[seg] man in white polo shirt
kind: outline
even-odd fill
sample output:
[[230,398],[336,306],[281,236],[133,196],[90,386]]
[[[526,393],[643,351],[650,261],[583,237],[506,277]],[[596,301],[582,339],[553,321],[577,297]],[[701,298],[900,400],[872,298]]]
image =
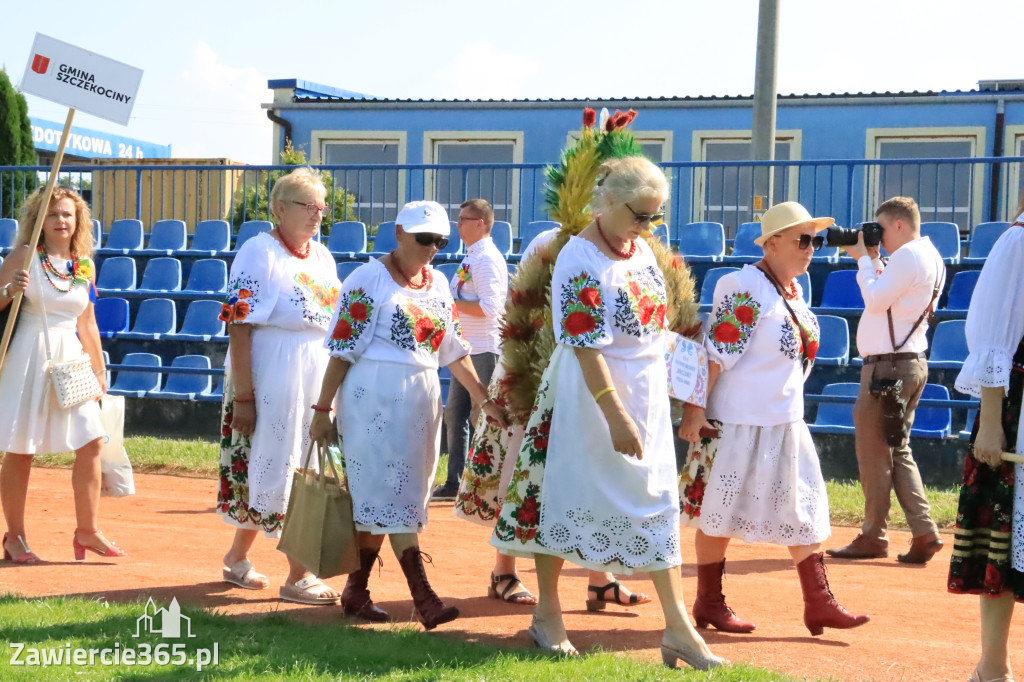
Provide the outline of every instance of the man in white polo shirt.
[[[495,367],[500,345],[500,318],[504,311],[508,287],[508,273],[505,260],[490,236],[494,220],[493,210],[485,199],[469,199],[461,205],[457,228],[466,250],[466,255],[449,285],[460,317],[463,333],[471,347],[470,356],[481,382],[487,385]],[[471,405],[470,397],[464,387],[453,377],[451,382],[445,409],[445,421],[449,459],[446,482],[435,491],[434,497],[454,497],[457,492],[465,463],[471,432],[469,420]]]
[[881,204],[875,216],[883,231],[881,244],[891,255],[886,265],[880,260],[878,247],[865,247],[862,230],[855,245],[844,247],[858,262],[857,281],[866,304],[857,331],[857,349],[864,359],[858,396],[854,407],[855,445],[861,485],[865,496],[865,515],[860,534],[846,547],[826,550],[833,557],[851,559],[880,558],[888,555],[887,525],[890,507],[890,489],[895,491],[914,537],[909,551],[898,555],[899,562],[925,564],[942,546],[908,441],[915,411],[928,377],[926,360],[928,319],[946,278],[942,258],[928,237],[920,235],[920,213],[914,199],[896,196]]

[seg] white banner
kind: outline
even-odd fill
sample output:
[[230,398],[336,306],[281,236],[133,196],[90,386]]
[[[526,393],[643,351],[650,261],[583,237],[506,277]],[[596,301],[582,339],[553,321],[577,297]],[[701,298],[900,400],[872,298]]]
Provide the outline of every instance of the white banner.
[[128,124],[142,75],[142,70],[41,34],[37,33],[21,85],[23,91],[123,125]]

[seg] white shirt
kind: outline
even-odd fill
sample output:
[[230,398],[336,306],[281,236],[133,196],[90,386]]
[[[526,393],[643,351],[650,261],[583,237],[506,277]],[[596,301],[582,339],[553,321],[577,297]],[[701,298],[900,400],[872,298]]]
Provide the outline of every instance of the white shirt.
[[500,347],[500,318],[504,311],[508,288],[508,273],[505,260],[490,237],[485,237],[468,247],[466,255],[450,283],[451,294],[457,305],[460,300],[478,302],[485,316],[461,315],[462,331],[471,348],[471,354],[491,353],[498,354]]
[[544,231],[536,235],[523,252],[521,257],[521,261],[525,261],[529,257],[538,249],[551,241],[561,228],[555,227]]
[[898,352],[925,352],[928,347],[926,335],[928,324],[923,320],[905,344],[895,351],[890,336],[887,309],[892,308],[893,327],[896,344],[901,343],[929,304],[937,281],[940,291],[944,283],[946,271],[940,255],[928,237],[920,237],[905,244],[894,252],[885,266],[880,259],[872,260],[868,255],[859,259],[857,279],[865,304],[865,310],[860,320],[857,333],[857,347],[861,357]]

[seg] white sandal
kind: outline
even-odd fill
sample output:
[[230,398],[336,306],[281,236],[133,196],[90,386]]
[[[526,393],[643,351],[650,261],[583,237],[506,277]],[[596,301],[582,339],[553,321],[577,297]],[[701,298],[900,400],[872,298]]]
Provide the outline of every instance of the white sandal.
[[247,558],[237,562],[230,568],[224,566],[222,574],[224,581],[245,589],[256,590],[268,589],[269,585],[268,577],[255,571],[251,563]]
[[292,584],[287,584],[281,587],[279,593],[281,599],[298,603],[310,605],[330,605],[339,604],[340,596],[327,597],[321,596],[326,592],[335,591],[313,575],[309,575]]

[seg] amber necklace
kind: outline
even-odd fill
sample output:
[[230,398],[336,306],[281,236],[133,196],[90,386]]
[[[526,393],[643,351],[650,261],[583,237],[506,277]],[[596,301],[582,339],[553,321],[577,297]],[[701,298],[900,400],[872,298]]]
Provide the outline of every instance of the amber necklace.
[[601,227],[600,216],[596,217],[595,222],[598,232],[608,249],[621,258],[629,260],[635,253],[637,248],[636,240],[630,240],[630,248],[626,251],[620,251],[612,245],[605,235]]
[[432,280],[428,266],[424,265],[420,272],[421,280],[420,284],[414,284],[411,279],[405,275],[397,255],[397,250],[390,252],[392,263],[394,267],[405,281],[410,289],[419,290],[426,288]]

